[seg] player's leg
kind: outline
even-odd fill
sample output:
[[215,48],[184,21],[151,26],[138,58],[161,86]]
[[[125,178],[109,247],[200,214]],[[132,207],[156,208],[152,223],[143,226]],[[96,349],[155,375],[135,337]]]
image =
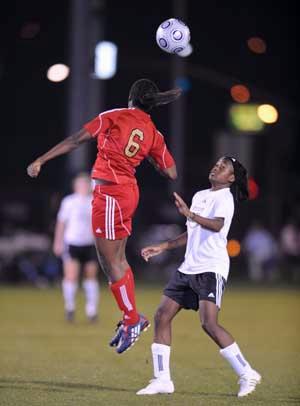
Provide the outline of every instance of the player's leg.
[[99,284],[97,276],[98,272],[98,263],[94,260],[90,260],[84,263],[83,270],[83,274],[84,278],[83,283],[83,288],[85,293],[86,303],[85,309],[87,318],[92,322],[96,321],[98,317],[99,293],[100,293]]
[[96,238],[96,245],[99,261],[101,264],[102,268],[108,279],[110,286],[110,288],[120,309],[124,315],[124,324],[135,324],[139,318],[136,307],[133,277],[131,269],[127,261],[125,253],[127,238],[120,240],[108,240],[100,238]]
[[78,287],[78,281],[80,269],[80,262],[76,259],[69,256],[63,259],[63,272],[64,274],[62,282],[62,289],[64,301],[65,313],[65,317],[67,321],[73,321],[75,312],[76,304],[76,295]]
[[171,324],[173,319],[180,310],[181,310],[182,306],[167,296],[163,295],[154,317],[155,327],[154,339],[151,348],[153,364],[153,373],[154,379],[151,379],[149,385],[137,392],[137,395],[152,395],[160,393],[174,393],[174,385],[171,379],[169,363],[170,359],[171,341]]
[[199,304],[201,324],[203,329],[215,342],[220,348],[224,348],[234,343],[234,340],[230,333],[225,330],[218,322],[218,314],[219,310],[216,304],[210,301],[200,300]]
[[116,334],[110,342],[110,346],[116,346],[117,353],[122,353],[131,347],[138,339],[142,331],[146,331],[150,324],[146,317],[137,312],[135,297],[134,277],[131,269],[127,261],[125,253],[127,238],[116,240],[109,240],[101,238],[96,238],[96,247],[100,263],[109,281],[110,288],[114,296],[119,308],[123,313],[123,320],[118,326]]
[[[210,273],[208,274],[202,274],[201,277],[202,284],[199,304],[201,325],[204,330],[220,348],[220,353],[229,363],[239,377],[240,389],[238,393],[239,397],[245,396],[254,391],[256,386],[261,380],[261,376],[253,369],[245,358],[231,334],[222,327],[218,322],[218,315],[221,304],[221,297],[224,289],[223,284],[224,282],[221,276]],[[206,297],[206,300],[201,300],[201,297]]]
[[132,223],[132,219],[138,203],[139,197],[139,192],[136,184],[128,184],[126,185],[99,185],[95,187],[93,204],[92,221],[95,238],[98,257],[104,271],[109,281],[111,290],[120,309],[123,313],[123,318],[115,336],[110,344],[117,347],[116,350],[120,354],[133,345],[139,337],[141,332],[147,329],[149,322],[145,317],[137,312],[135,300],[135,294],[134,279],[132,271],[127,261],[125,252],[128,235],[131,235]]
[[151,395],[159,393],[174,393],[174,385],[171,379],[169,365],[171,345],[171,322],[178,312],[183,308],[197,310],[199,305],[198,298],[198,294],[191,290],[189,276],[178,271],[175,271],[164,289],[161,302],[155,314],[155,330],[154,341],[151,347],[153,361],[154,379],[150,381],[149,385],[137,392],[138,395]]

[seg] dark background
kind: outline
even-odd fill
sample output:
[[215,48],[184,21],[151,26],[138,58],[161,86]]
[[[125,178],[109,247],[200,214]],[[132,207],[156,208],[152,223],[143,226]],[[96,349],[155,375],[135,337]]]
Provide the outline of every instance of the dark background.
[[[207,174],[215,159],[214,138],[219,131],[230,131],[226,112],[233,101],[230,94],[230,85],[242,83],[250,87],[251,102],[273,103],[279,111],[279,121],[254,137],[251,174],[259,185],[260,191],[258,198],[245,204],[235,218],[230,235],[241,239],[253,219],[260,219],[276,235],[289,215],[298,216],[300,203],[299,120],[299,67],[297,55],[299,51],[298,14],[291,1],[279,2],[208,2],[186,1],[187,15],[185,19],[190,28],[194,52],[186,59],[187,67],[186,72],[189,88],[185,94],[184,169],[180,175],[183,185],[183,195],[188,204],[196,190],[208,187]],[[51,230],[60,198],[70,191],[70,179],[66,166],[66,157],[60,157],[46,165],[38,179],[28,178],[26,168],[31,161],[68,135],[68,97],[70,89],[70,77],[59,83],[51,83],[46,76],[47,69],[54,63],[70,63],[70,16],[72,1],[39,2],[31,1],[17,1],[15,10],[3,10],[1,30],[2,55],[0,61],[0,77],[2,93],[1,216],[2,227],[14,225],[41,231]],[[179,58],[160,51],[155,40],[155,30],[161,22],[174,15],[172,1],[150,2],[133,1],[125,2],[111,0],[106,2],[104,38],[115,42],[119,49],[117,74],[104,83],[103,105],[105,109],[126,106],[129,88],[134,80],[144,77],[152,78],[163,91],[173,86],[171,75],[172,58]],[[146,228],[152,224],[174,222],[167,214],[173,199],[167,183],[146,162],[136,171],[141,190],[141,201],[135,220],[135,230]],[[167,143],[171,143],[171,111],[168,105],[153,112],[153,119],[166,138]],[[247,46],[247,38],[258,36],[264,39],[267,45],[267,53],[260,55],[252,53]],[[38,24],[37,32],[30,38],[23,37],[27,23]],[[26,214],[13,215],[10,209],[21,202],[27,206]],[[91,145],[91,166],[96,152],[96,144]],[[183,226],[185,221],[178,217],[176,221]],[[91,53],[90,62],[92,72],[93,57]],[[99,81],[95,80],[95,86],[99,86]],[[91,118],[87,116],[82,124]]]

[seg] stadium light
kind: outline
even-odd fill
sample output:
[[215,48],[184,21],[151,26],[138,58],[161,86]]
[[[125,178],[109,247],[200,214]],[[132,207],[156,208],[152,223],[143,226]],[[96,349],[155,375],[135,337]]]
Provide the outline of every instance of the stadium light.
[[255,53],[258,54],[262,54],[266,52],[266,47],[267,49],[266,43],[262,38],[258,37],[252,37],[247,40],[247,44],[250,50]]
[[234,239],[230,239],[227,244],[227,251],[229,256],[232,257],[236,257],[240,254],[241,250],[241,247],[240,242]]
[[47,72],[47,77],[49,81],[56,82],[60,82],[64,80],[68,77],[70,72],[70,68],[67,66],[63,64],[55,64],[50,67]]
[[235,102],[242,103],[246,103],[249,101],[250,97],[250,92],[248,88],[246,86],[242,85],[233,85],[230,90],[231,96]]
[[271,124],[275,123],[278,119],[278,113],[277,109],[273,106],[268,104],[265,104],[258,106],[257,111],[258,116],[264,123]]
[[259,193],[259,187],[255,180],[251,177],[249,177],[248,182],[249,199],[251,200],[255,200],[258,197]]
[[241,132],[246,132],[255,133],[261,131],[264,127],[264,123],[258,115],[257,109],[258,105],[254,104],[246,103],[248,104],[233,104],[229,109],[229,121],[233,128]]
[[96,45],[95,50],[94,73],[94,78],[105,79],[110,79],[115,75],[117,66],[117,56],[118,50],[116,44],[108,41],[101,41]]

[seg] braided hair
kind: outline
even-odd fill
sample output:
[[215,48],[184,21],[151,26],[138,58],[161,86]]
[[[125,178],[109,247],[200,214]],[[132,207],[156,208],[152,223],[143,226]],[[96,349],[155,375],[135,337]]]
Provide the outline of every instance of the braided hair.
[[231,162],[234,170],[234,174],[235,178],[234,182],[231,184],[230,189],[236,203],[247,200],[249,198],[248,185],[248,180],[247,171],[243,165],[235,158],[230,156],[225,156],[224,159]]
[[154,107],[170,103],[176,100],[181,95],[182,91],[180,88],[175,88],[164,92],[160,92],[156,84],[152,81],[148,79],[140,79],[133,83],[130,90],[129,95],[129,101],[131,101],[133,106],[137,107],[146,112],[148,112]]

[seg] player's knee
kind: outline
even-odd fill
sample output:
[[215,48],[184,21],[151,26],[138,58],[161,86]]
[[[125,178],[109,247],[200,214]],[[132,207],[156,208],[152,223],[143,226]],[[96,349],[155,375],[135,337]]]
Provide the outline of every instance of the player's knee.
[[156,312],[154,316],[155,325],[165,324],[169,322],[170,322],[170,317],[169,319],[168,313],[164,308],[160,307],[159,307]]
[[72,273],[66,273],[64,276],[64,280],[66,281],[73,282],[77,282],[78,278],[76,274]]
[[84,270],[84,274],[85,278],[90,279],[95,279],[97,275],[98,267],[97,269],[97,264],[93,262],[89,262],[85,265]]
[[207,320],[203,320],[201,323],[202,328],[206,333],[210,335],[214,334],[217,328],[217,323],[216,325],[215,321]]
[[120,272],[124,273],[128,268],[128,264],[126,260],[114,259],[114,260],[110,262],[109,266],[112,272]]

